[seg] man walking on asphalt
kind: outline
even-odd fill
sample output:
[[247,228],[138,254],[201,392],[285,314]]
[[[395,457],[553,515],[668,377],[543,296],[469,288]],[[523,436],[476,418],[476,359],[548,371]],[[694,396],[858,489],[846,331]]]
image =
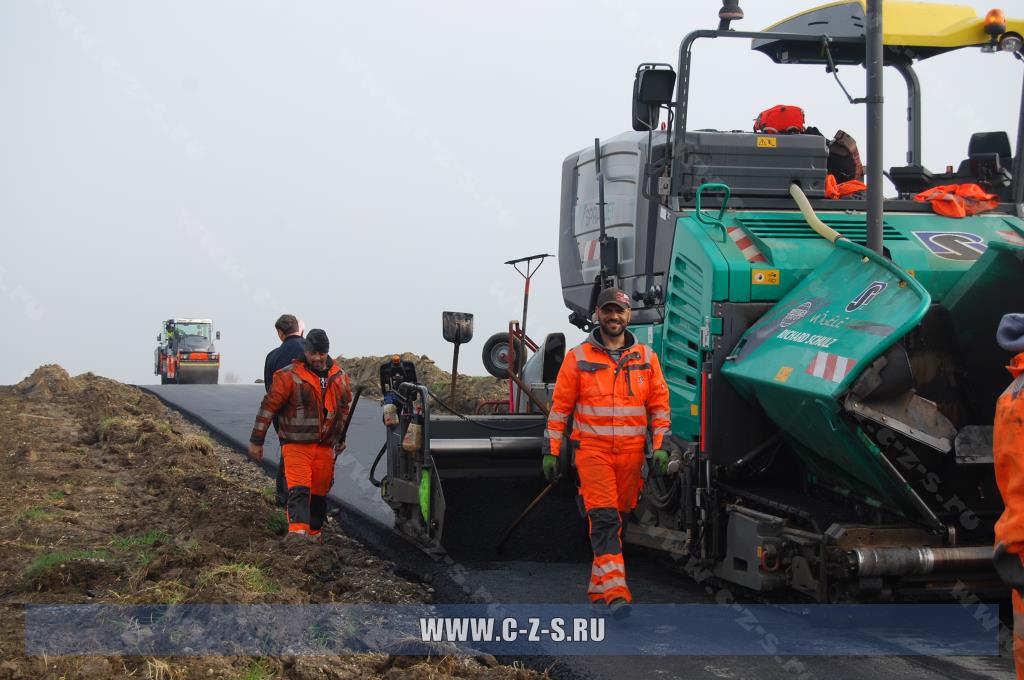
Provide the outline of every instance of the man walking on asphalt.
[[1024,680],[1024,601],[1021,596],[1024,585],[1024,485],[1024,314],[1006,314],[1002,319],[996,334],[997,343],[1005,350],[1015,353],[1008,367],[1013,380],[997,401],[993,432],[993,449],[996,480],[1005,505],[1004,511],[995,526],[995,545],[993,561],[1002,580],[1012,586],[1013,632],[1013,649],[1017,678]]
[[549,482],[558,480],[558,460],[568,419],[573,416],[572,439],[578,443],[575,457],[594,555],[588,591],[591,602],[608,604],[615,616],[627,615],[633,598],[627,585],[621,538],[625,514],[635,508],[641,486],[647,432],[650,427],[654,454],[654,474],[665,474],[670,456],[663,447],[670,430],[669,393],[657,356],[627,330],[631,315],[629,296],[618,288],[604,289],[597,298],[596,315],[599,325],[584,342],[567,353],[558,374],[545,435],[544,473]]
[[312,328],[305,339],[304,356],[274,374],[271,387],[262,401],[250,438],[249,453],[254,460],[262,460],[263,444],[272,419],[277,416],[282,449],[282,461],[288,490],[287,509],[289,535],[304,535],[318,540],[326,517],[326,497],[332,481],[335,456],[344,450],[345,442],[339,440],[341,428],[348,416],[352,397],[348,377],[329,357],[329,340],[324,330]]
[[[275,372],[289,365],[295,360],[303,357],[305,344],[302,336],[303,332],[302,323],[293,314],[282,314],[274,325],[281,344],[266,355],[264,370],[264,381],[265,391],[269,392]],[[276,499],[278,507],[286,507],[288,493],[284,473],[284,463],[278,465],[276,480]],[[274,431],[280,433],[276,416],[273,421]]]

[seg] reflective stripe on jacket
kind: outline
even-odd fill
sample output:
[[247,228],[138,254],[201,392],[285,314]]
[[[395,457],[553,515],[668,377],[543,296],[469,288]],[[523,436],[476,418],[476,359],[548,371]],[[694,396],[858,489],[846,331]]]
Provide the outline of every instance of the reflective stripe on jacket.
[[332,361],[328,370],[325,393],[321,393],[320,378],[308,368],[302,360],[296,360],[274,374],[270,389],[262,401],[250,439],[252,443],[262,445],[273,417],[278,416],[278,436],[282,442],[317,442],[326,446],[337,445],[341,425],[348,416],[351,400],[351,391],[347,375]]
[[559,455],[568,420],[573,417],[572,439],[616,453],[632,453],[643,451],[646,432],[650,428],[654,449],[661,448],[663,439],[670,431],[669,394],[657,355],[646,346],[636,342],[632,334],[627,331],[626,342],[618,362],[614,362],[595,330],[587,340],[567,353],[558,374],[545,434],[545,452]]
[[1019,558],[1024,552],[1024,353],[1020,353],[1013,358],[1008,369],[1014,377],[1013,381],[1000,397],[997,402],[993,434],[993,451],[996,480],[1006,508],[995,525],[995,540],[997,546],[1002,545],[1004,551]]

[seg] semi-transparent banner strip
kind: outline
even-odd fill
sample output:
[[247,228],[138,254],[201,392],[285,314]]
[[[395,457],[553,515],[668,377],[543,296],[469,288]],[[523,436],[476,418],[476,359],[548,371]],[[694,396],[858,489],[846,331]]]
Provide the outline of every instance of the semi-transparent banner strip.
[[820,605],[747,605],[727,604],[635,604],[628,619],[613,619],[605,607],[582,605],[189,605],[31,605],[26,607],[25,650],[28,655],[328,655],[373,652],[413,655],[636,655],[997,655],[998,606],[982,604]]

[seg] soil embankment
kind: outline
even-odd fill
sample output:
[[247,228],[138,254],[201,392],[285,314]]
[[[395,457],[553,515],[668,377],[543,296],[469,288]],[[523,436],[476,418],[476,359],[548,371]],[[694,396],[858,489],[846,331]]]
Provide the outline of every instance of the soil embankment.
[[314,603],[415,603],[432,601],[432,588],[397,577],[394,566],[328,523],[323,545],[283,543],[284,514],[274,506],[272,481],[237,452],[221,446],[154,397],[135,388],[89,374],[72,378],[60,366],[43,366],[16,386],[0,387],[0,478],[0,645],[0,678],[277,678],[445,678],[450,677],[521,678],[539,677],[532,671],[497,664],[492,658],[409,658],[370,654],[339,657],[25,657],[23,604]]

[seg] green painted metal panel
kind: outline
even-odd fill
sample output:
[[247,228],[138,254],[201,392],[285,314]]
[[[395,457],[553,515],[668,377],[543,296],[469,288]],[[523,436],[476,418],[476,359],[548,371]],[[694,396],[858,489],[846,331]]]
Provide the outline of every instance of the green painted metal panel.
[[932,300],[923,286],[888,260],[849,240],[839,240],[828,257],[744,334],[721,371],[742,395],[758,403],[796,445],[795,449],[820,483],[848,490],[871,502],[910,513],[915,512],[904,485],[894,478],[864,443],[855,428],[840,418],[839,398],[861,370],[920,322]]
[[[708,234],[712,230],[689,217],[682,217],[678,220],[666,286],[664,327],[660,356],[670,391],[673,429],[676,434],[687,439],[696,439],[700,429],[699,415],[701,344],[701,330],[711,319],[713,301],[729,299],[729,278],[730,264],[719,249],[720,240]],[[721,230],[715,230],[721,238]]]

